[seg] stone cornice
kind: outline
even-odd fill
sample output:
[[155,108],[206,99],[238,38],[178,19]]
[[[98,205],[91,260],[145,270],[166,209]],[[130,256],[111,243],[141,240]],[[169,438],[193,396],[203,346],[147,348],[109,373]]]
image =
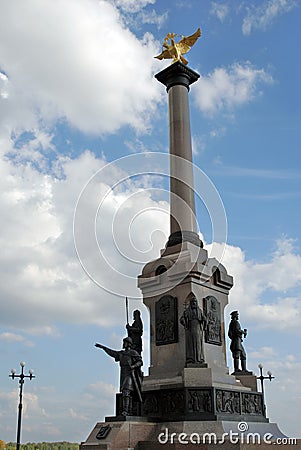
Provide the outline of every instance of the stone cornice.
[[200,76],[199,74],[183,64],[179,60],[166,68],[154,76],[157,80],[166,86],[167,91],[173,86],[177,85],[181,85],[185,86],[189,91],[189,86],[198,80]]

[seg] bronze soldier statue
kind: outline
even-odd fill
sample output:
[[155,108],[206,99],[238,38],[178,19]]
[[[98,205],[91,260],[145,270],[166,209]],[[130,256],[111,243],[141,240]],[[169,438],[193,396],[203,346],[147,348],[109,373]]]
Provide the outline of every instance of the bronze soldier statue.
[[184,312],[180,319],[180,323],[185,327],[186,353],[186,365],[195,365],[204,364],[205,360],[204,353],[204,345],[203,341],[204,329],[206,325],[206,320],[202,310],[199,308],[196,297],[192,297],[188,308]]
[[138,352],[141,356],[142,350],[142,344],[143,324],[141,318],[141,314],[139,310],[135,310],[133,313],[133,318],[134,320],[132,324],[133,325],[128,324],[127,322],[126,329],[127,327],[128,337],[132,338],[133,344],[132,348]]
[[[230,348],[234,362],[234,373],[241,372],[248,372],[246,368],[246,353],[244,348],[242,344],[243,338],[247,337],[247,329],[242,330],[239,321],[238,322],[239,315],[238,311],[234,311],[230,313],[231,317],[231,320],[228,331],[228,336],[231,340]],[[241,371],[239,368],[239,361],[241,361]]]
[[120,391],[122,394],[122,415],[127,416],[132,414],[132,409],[131,405],[134,398],[141,402],[142,402],[141,391],[141,382],[142,376],[141,367],[143,364],[142,359],[138,352],[131,348],[133,344],[131,337],[127,337],[123,339],[123,350],[113,350],[96,342],[95,347],[102,349],[117,362],[119,361],[120,369]]

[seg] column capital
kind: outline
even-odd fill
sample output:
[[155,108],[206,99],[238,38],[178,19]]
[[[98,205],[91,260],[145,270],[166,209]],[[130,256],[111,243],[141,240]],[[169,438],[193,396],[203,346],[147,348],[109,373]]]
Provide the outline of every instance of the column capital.
[[166,68],[154,76],[157,80],[166,86],[167,92],[173,86],[177,85],[181,85],[185,86],[189,91],[189,86],[193,83],[197,81],[200,76],[199,74],[180,62],[181,61],[177,61]]

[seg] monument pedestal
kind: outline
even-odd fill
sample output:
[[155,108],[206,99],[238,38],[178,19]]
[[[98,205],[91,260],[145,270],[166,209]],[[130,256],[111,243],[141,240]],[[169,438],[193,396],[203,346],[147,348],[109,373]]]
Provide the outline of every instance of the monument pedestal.
[[[241,449],[252,450],[256,449],[267,450],[271,448],[271,444],[280,443],[279,439],[287,439],[275,423],[247,423],[248,428],[243,431],[239,430],[245,422],[221,421],[209,421],[203,422],[185,421],[157,423],[132,416],[119,421],[109,421],[97,423],[85,442],[81,443],[80,450],[158,450],[166,449],[179,450],[187,449],[212,450],[218,449],[235,450]],[[291,445],[287,442],[285,448],[301,449],[300,441]],[[108,432],[103,436],[102,430]]]
[[269,422],[264,413],[264,407],[262,394],[242,384],[232,376],[213,377],[212,369],[208,368],[185,368],[181,377],[172,380],[166,379],[158,380],[155,384],[150,377],[146,377],[143,386],[143,403],[141,413],[142,416],[150,417],[162,421],[178,421],[185,420],[192,421],[241,420],[252,422]]

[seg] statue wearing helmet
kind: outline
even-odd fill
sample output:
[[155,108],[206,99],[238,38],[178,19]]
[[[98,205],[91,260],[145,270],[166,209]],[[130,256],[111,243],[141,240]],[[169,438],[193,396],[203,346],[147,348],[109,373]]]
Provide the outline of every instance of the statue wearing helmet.
[[119,362],[120,368],[120,391],[122,394],[122,415],[126,416],[128,415],[132,415],[132,399],[135,398],[142,403],[141,390],[141,382],[142,376],[141,367],[143,364],[142,359],[138,352],[132,348],[133,342],[129,336],[123,339],[123,350],[114,350],[100,344],[96,343],[95,346],[102,349],[110,356],[114,358],[116,362]]

